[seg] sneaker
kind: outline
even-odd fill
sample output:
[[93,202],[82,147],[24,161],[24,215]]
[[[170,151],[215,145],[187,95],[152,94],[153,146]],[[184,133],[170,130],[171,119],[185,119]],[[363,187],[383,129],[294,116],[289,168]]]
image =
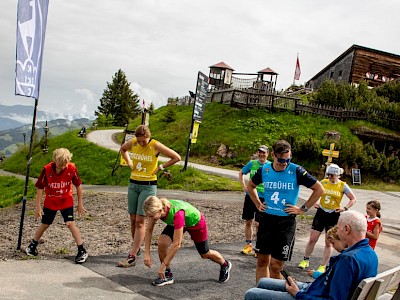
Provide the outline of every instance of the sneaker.
[[36,247],[36,245],[35,245],[31,242],[25,250],[26,254],[29,256],[36,256],[38,255],[38,251]]
[[84,249],[82,250],[78,250],[78,252],[75,258],[75,263],[80,264],[84,263],[88,257],[88,254],[86,250]]
[[324,273],[325,273],[326,269],[327,268],[323,265],[320,265],[317,270],[317,272]]
[[140,256],[142,252],[140,247],[136,254],[136,256]]
[[134,255],[129,254],[127,258],[122,260],[119,262],[117,264],[118,267],[129,268],[127,267],[135,266],[136,262],[136,256]]
[[298,268],[304,269],[309,267],[309,260],[304,259],[299,263]]
[[228,281],[230,276],[230,272],[232,267],[232,263],[229,261],[227,261],[228,265],[226,267],[222,266],[221,267],[220,271],[219,280],[220,283],[224,283]]
[[246,245],[241,252],[243,254],[248,255],[252,254],[253,249],[251,245],[250,244],[246,244]]
[[155,279],[152,283],[154,286],[162,286],[172,284],[174,283],[174,277],[172,276],[166,276],[166,277],[162,279],[163,278],[159,278],[159,277]]

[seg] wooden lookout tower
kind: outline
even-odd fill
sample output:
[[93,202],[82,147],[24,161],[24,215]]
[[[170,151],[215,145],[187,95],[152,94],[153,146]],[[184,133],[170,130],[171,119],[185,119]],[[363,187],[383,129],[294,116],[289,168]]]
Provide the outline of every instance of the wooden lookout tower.
[[231,87],[232,75],[234,69],[225,63],[221,62],[216,64],[209,67],[210,68],[209,79],[209,83],[212,87],[212,89],[226,89]]

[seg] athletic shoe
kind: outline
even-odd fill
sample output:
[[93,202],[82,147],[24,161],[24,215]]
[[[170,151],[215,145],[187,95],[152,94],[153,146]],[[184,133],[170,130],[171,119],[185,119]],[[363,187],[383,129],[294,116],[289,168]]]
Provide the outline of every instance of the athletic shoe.
[[241,252],[243,254],[247,255],[251,255],[253,250],[252,246],[250,244],[246,244],[246,245]]
[[165,278],[159,278],[159,277],[154,280],[153,280],[152,284],[155,286],[162,286],[172,284],[174,283],[174,277],[172,276],[165,276]]
[[88,254],[85,249],[81,250],[78,250],[78,252],[75,258],[75,263],[80,264],[84,263],[88,257]]
[[121,261],[117,263],[117,267],[121,267],[126,268],[133,266],[135,266],[136,262],[136,256],[134,255],[129,254],[127,258],[122,260]]
[[309,260],[303,259],[305,260],[303,260],[299,263],[298,268],[304,269],[309,267]]
[[140,247],[136,254],[136,256],[140,256],[142,251],[141,252],[141,248]]
[[38,249],[37,251],[36,245],[35,245],[31,242],[25,250],[27,255],[30,256],[37,256],[38,254]]
[[323,265],[320,265],[317,270],[317,272],[324,273],[325,273],[326,269],[327,268]]
[[232,267],[232,263],[229,261],[225,261],[227,262],[227,266],[221,266],[219,278],[219,282],[222,283],[224,283],[228,281],[230,277],[230,272]]

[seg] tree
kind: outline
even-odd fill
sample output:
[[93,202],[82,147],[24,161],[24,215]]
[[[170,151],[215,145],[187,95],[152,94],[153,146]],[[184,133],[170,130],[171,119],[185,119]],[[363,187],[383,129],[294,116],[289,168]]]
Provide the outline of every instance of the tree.
[[107,116],[112,116],[114,126],[123,126],[128,123],[130,119],[135,118],[140,113],[139,100],[139,96],[132,91],[130,87],[130,84],[127,80],[125,73],[120,68],[112,78],[112,83],[107,82],[107,87],[104,91],[98,107],[98,111],[94,111],[96,116],[104,115]]

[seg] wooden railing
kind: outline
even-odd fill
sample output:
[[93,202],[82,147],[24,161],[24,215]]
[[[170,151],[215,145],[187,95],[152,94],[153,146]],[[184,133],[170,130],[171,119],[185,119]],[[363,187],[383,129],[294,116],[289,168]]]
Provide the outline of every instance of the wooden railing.
[[400,130],[400,117],[396,115],[376,110],[361,110],[357,108],[348,109],[337,107],[312,104],[303,104],[300,99],[296,97],[289,97],[284,95],[260,93],[253,89],[243,90],[231,89],[212,91],[207,98],[207,102],[217,102],[230,105],[233,107],[243,108],[252,107],[262,107],[272,111],[290,111],[297,115],[304,114],[314,114],[335,119],[339,121],[356,120],[366,120],[394,130]]

